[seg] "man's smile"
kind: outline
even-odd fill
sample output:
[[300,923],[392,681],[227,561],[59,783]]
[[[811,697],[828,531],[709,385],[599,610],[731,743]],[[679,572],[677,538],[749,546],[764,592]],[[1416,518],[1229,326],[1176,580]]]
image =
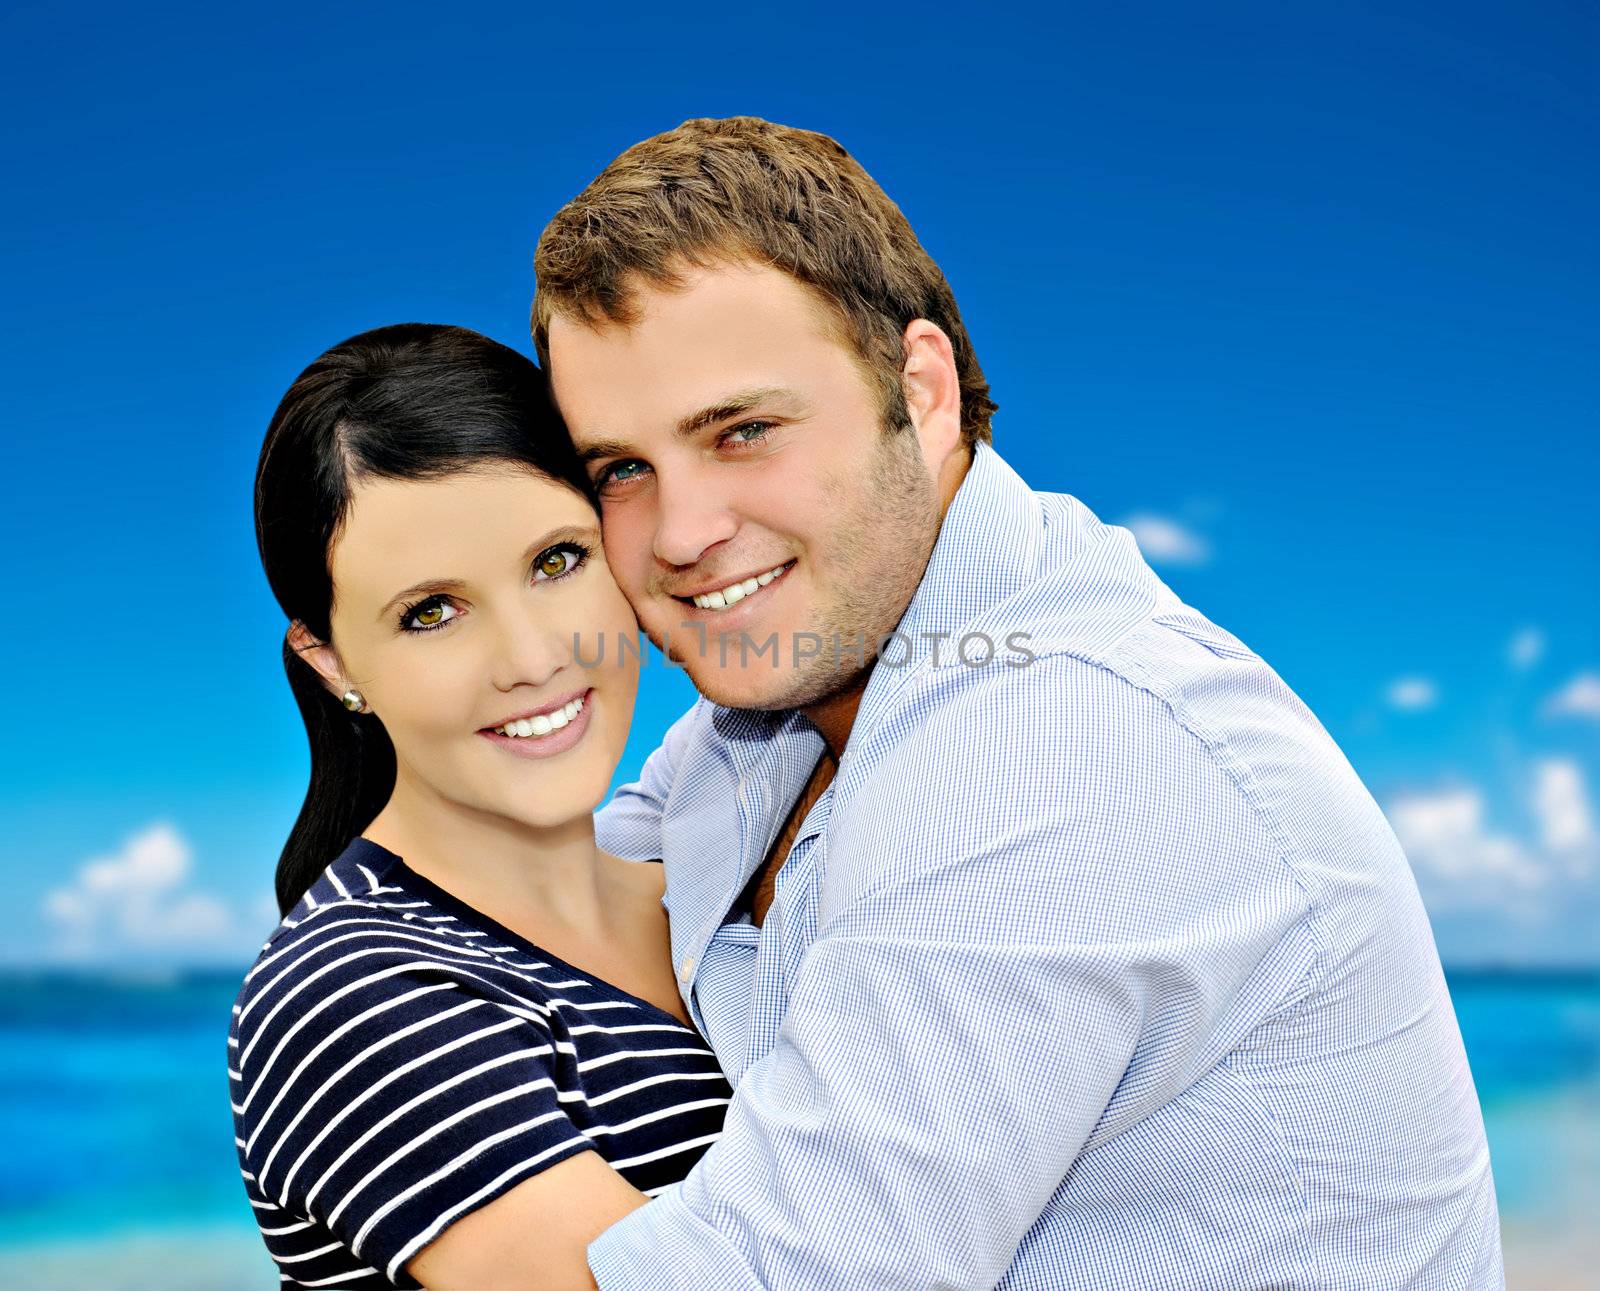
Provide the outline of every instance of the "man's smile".
[[734,580],[722,586],[689,595],[675,595],[673,599],[699,609],[719,612],[728,609],[765,588],[785,575],[796,563],[792,560],[757,574]]

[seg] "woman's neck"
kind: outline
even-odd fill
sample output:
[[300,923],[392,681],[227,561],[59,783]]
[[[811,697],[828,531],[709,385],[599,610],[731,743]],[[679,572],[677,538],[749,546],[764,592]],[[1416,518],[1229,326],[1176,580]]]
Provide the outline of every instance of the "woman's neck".
[[449,802],[409,782],[402,769],[389,802],[362,835],[404,859],[408,867],[471,906],[512,929],[530,933],[563,932],[601,939],[608,932],[605,875],[595,843],[592,814],[586,812],[551,826],[539,826]]

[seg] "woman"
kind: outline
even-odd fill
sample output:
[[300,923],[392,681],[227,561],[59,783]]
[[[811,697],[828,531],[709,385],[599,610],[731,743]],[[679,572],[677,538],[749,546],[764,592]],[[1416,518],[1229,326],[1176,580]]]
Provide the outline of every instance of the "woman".
[[636,630],[633,616],[606,568],[584,475],[548,403],[540,371],[518,354],[464,329],[406,324],[365,333],[331,349],[302,373],[281,402],[265,438],[256,483],[256,532],[266,574],[289,623],[283,659],[311,741],[311,785],[277,869],[282,919],[238,994],[229,1042],[236,1134],[247,1191],[287,1287],[591,1287],[583,1249],[597,1233],[685,1174],[718,1133],[730,1093],[711,1051],[691,1026],[673,983],[660,866],[625,862],[596,850],[591,816],[612,778],[629,731],[639,656],[601,644]]

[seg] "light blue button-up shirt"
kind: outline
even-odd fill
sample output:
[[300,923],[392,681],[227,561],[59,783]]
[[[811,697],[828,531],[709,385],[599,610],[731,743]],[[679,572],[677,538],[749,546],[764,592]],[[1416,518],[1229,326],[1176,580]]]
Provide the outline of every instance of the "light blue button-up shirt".
[[[823,747],[803,717],[696,705],[599,817],[600,844],[622,855],[664,859],[674,954],[685,1002],[737,1088],[723,1134],[685,1181],[604,1232],[588,1253],[603,1291],[880,1291],[940,1288],[1483,1288],[1503,1286],[1495,1194],[1477,1099],[1432,936],[1408,863],[1377,806],[1315,718],[1257,655],[1176,598],[1142,561],[1131,538],[1067,496],[1035,493],[985,444],[959,490],[899,632],[918,647],[905,666],[875,668],[833,783],[804,820],[762,927],[731,920],[730,907],[762,861]],[[975,632],[1001,647],[993,663],[969,667],[954,647]]]

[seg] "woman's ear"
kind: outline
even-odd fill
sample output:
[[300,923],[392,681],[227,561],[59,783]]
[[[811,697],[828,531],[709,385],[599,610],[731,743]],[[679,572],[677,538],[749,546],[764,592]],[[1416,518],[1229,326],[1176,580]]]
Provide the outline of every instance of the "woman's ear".
[[336,697],[341,697],[349,688],[349,682],[344,679],[342,666],[335,650],[330,644],[320,641],[311,634],[303,622],[296,620],[291,622],[286,635],[287,644],[318,673],[328,691]]

